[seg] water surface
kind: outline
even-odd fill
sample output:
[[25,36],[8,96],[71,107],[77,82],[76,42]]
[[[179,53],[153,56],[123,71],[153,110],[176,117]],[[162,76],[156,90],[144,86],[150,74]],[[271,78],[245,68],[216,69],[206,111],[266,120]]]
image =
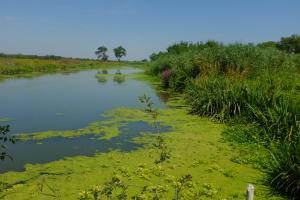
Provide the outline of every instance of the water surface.
[[[13,160],[7,160],[3,163],[1,163],[0,172],[13,171],[23,171],[25,164],[29,163],[33,164],[38,163],[46,163],[67,157],[80,155],[91,156],[98,152],[107,152],[111,150],[119,150],[125,152],[135,150],[143,146],[143,144],[133,142],[132,139],[142,135],[144,133],[152,134],[155,133],[153,126],[152,126],[145,122],[140,121],[138,122],[131,122],[126,126],[120,127],[120,135],[108,140],[101,140],[98,135],[96,136],[92,134],[73,138],[66,138],[58,137],[46,139],[39,141],[20,141],[13,145],[13,144],[8,145],[10,150],[10,154],[13,158]],[[161,127],[161,132],[169,131],[170,127]]]
[[[0,83],[0,120],[0,125],[10,125],[12,134],[25,133],[53,130],[69,130],[82,128],[95,121],[104,120],[103,114],[112,109],[120,107],[139,108],[144,107],[138,101],[138,97],[145,94],[151,97],[156,107],[165,107],[162,101],[156,94],[155,90],[145,81],[132,79],[125,76],[125,80],[120,82],[115,80],[113,75],[106,76],[105,80],[96,78],[97,70],[91,70],[74,73],[51,74],[29,79],[28,78],[10,79]],[[104,152],[117,149],[123,151],[130,151],[140,147],[141,145],[131,142],[133,138],[139,136],[143,132],[152,132],[153,130],[151,126],[144,122],[129,123],[127,127],[121,127],[119,136],[108,140],[95,139],[95,136],[91,134],[75,138],[63,138],[59,137],[46,139],[38,142],[34,141],[19,142],[14,145],[9,145],[9,154],[13,156],[13,161],[7,160],[0,165],[0,172],[4,172],[13,170],[22,171],[26,163],[44,163],[60,159],[71,156],[84,155],[92,156],[97,152]],[[129,68],[120,68],[121,74],[127,74],[139,72],[139,69]],[[118,69],[108,70],[108,74],[115,74]]]
[[[13,79],[7,80],[3,83],[0,83],[0,119],[11,119],[9,122],[0,120],[0,125],[10,124],[11,128],[11,133],[27,133],[51,130],[65,130],[82,128],[86,126],[91,122],[103,119],[101,115],[111,109],[119,107],[142,107],[137,100],[139,96],[146,94],[152,97],[156,107],[163,107],[163,104],[149,84],[140,80],[127,79],[122,83],[115,82],[111,76],[106,82],[99,83],[95,77],[97,70],[85,71],[77,73],[47,75],[31,79]],[[120,71],[124,74],[133,73],[141,70],[137,69],[127,68]],[[115,70],[108,70],[109,73],[115,73]]]

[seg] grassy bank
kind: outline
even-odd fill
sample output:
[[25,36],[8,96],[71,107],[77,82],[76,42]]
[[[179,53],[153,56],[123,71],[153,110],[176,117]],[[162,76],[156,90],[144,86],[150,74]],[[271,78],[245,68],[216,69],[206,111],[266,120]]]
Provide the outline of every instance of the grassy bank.
[[273,48],[263,48],[253,45],[232,44],[224,45],[210,40],[209,42],[196,44],[183,43],[170,46],[166,52],[159,53],[153,60],[149,68],[150,73],[160,76],[165,87],[177,91],[184,92],[192,113],[203,116],[232,125],[228,135],[236,142],[246,145],[264,146],[269,152],[268,159],[262,157],[267,164],[262,167],[267,168],[268,174],[265,178],[266,182],[274,186],[275,190],[296,198],[300,195],[300,176],[299,172],[300,166],[299,158],[300,110],[300,94],[299,55],[286,53]]
[[107,61],[103,61],[83,59],[60,58],[54,59],[41,57],[10,57],[12,56],[4,57],[0,57],[0,76],[5,77],[21,75],[36,73],[34,74],[41,73],[61,72],[68,71],[73,71],[87,69],[108,68],[127,65],[134,66],[138,67],[143,65],[143,63],[133,62],[123,62]]

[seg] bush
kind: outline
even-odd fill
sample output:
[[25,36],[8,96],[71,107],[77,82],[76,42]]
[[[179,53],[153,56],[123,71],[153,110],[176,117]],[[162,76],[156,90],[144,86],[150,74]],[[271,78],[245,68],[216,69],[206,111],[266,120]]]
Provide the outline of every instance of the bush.
[[150,64],[150,73],[156,75],[157,75],[163,72],[164,70],[169,69],[171,68],[172,58],[172,56],[163,56],[159,57],[159,59],[157,59]]

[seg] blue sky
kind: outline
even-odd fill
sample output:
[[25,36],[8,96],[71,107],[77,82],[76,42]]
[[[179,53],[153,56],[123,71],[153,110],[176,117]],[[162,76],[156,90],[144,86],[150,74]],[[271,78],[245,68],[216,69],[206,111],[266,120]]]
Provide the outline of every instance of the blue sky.
[[183,41],[205,41],[209,39],[213,39],[227,43],[234,42],[255,43],[268,40],[278,40],[283,36],[287,36],[295,33],[300,35],[300,0],[294,0],[23,0],[0,0],[0,52],[9,53],[35,54],[42,55],[50,54],[75,57],[95,57],[94,52],[99,45],[104,45],[111,49],[122,44],[128,51],[127,60],[139,60],[147,57],[153,52],[163,50],[172,43]]

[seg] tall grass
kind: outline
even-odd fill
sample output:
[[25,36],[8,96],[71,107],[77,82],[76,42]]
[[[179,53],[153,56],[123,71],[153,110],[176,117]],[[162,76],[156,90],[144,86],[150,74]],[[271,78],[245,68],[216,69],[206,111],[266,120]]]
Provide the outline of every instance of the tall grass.
[[223,75],[226,74],[232,78],[236,77],[241,78],[254,78],[263,73],[276,73],[284,71],[292,71],[295,67],[295,61],[292,60],[290,55],[275,49],[262,49],[252,45],[233,44],[226,46],[217,43],[211,47],[206,44],[199,43],[201,44],[196,44],[189,50],[184,52],[173,54],[175,53],[164,53],[157,59],[150,64],[149,72],[156,75],[160,74],[167,69],[172,69],[173,73],[173,77],[171,81],[171,87],[176,90],[183,90],[190,80],[200,75],[203,76],[211,74]]
[[300,189],[300,143],[299,138],[292,143],[285,142],[280,145],[276,145],[271,148],[273,157],[267,179],[268,184],[269,183],[280,192],[287,194],[292,198],[290,199],[295,199],[295,200],[299,199]]
[[257,127],[254,135],[260,139],[273,155],[274,160],[270,160],[269,176],[268,180],[276,189],[292,196],[300,196],[300,176],[299,172],[300,166],[299,152],[300,124],[300,56],[295,54],[288,54],[273,48],[261,48],[254,45],[233,44],[225,45],[212,41],[205,43],[190,44],[186,43],[176,44],[170,47],[150,64],[149,72],[160,76],[163,71],[167,69],[171,71],[171,75],[168,86],[173,90],[186,93],[186,99],[191,108],[192,113],[212,118],[226,123],[245,124],[251,124]]

